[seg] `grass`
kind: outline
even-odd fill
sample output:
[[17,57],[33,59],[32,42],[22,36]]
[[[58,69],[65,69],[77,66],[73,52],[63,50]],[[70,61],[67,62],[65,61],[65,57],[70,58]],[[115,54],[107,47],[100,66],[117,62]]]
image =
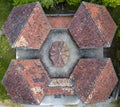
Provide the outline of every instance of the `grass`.
[[[11,49],[9,44],[8,41],[4,35],[3,35],[1,36],[0,37],[0,101],[4,100],[5,99],[9,99],[9,98],[6,91],[5,90],[2,84],[2,82],[1,82],[6,71],[11,60],[11,59],[15,58],[15,51],[14,53],[13,49]],[[0,28],[1,28],[3,24],[6,19],[12,8],[12,6],[10,2],[7,2],[10,0],[0,0]]]
[[21,104],[21,106],[19,103],[19,105],[12,102],[12,101],[8,99],[1,102],[0,100],[0,105],[4,105],[4,107],[25,107],[25,106]]
[[1,81],[2,81],[4,75],[8,67],[11,60],[12,59],[16,58],[15,57],[15,50],[10,48],[10,46],[8,42],[8,41],[4,35],[0,36],[0,100],[9,99],[9,96],[8,98],[7,93],[4,88]]
[[11,4],[10,0],[0,0],[0,28],[1,28],[3,24],[6,19],[12,8],[12,2]]

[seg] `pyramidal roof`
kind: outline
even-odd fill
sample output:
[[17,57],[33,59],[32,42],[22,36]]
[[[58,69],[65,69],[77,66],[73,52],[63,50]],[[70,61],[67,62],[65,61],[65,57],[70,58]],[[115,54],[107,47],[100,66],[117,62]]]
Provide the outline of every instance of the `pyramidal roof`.
[[5,26],[4,24],[3,29],[5,33],[8,37],[11,44],[13,44],[19,35],[21,30],[25,27],[24,26],[28,20],[30,16],[33,11],[33,10],[37,3],[31,3],[33,4],[26,5],[15,7],[14,7],[7,20],[5,23]]
[[12,47],[14,48],[18,47],[33,48],[37,49],[41,47],[41,45],[44,41],[46,39],[47,35],[49,32],[51,27],[47,19],[41,6],[39,2],[34,2],[36,3],[26,4],[22,6],[18,6],[14,8],[13,9],[8,18],[3,27],[3,30],[9,41]]
[[82,48],[87,48],[104,47],[110,47],[115,33],[117,28],[117,27],[109,13],[105,7],[100,5],[93,4],[85,2],[82,2],[82,3],[76,12],[69,26],[69,30],[73,38],[76,42],[79,47]]

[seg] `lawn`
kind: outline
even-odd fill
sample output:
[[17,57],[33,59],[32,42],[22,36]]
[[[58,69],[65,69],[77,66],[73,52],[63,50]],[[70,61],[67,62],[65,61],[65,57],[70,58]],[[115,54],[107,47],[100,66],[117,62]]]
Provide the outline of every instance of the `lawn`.
[[[11,60],[12,59],[16,58],[15,57],[15,50],[10,48],[10,46],[8,42],[8,41],[4,35],[0,36],[0,81],[2,81],[4,75],[8,67]],[[8,99],[10,97],[8,97],[6,92],[1,82],[0,83],[0,100]]]
[[12,3],[11,5],[10,0],[0,0],[0,28],[1,28],[3,24],[6,19],[12,8]]
[[[10,48],[10,46],[7,39],[4,35],[0,35],[0,101],[6,99],[10,98],[8,97],[6,92],[1,82],[6,71],[8,67],[11,60],[12,59],[16,58],[15,57],[15,50]],[[0,28],[1,28],[3,24],[11,10],[12,7],[10,3],[6,0],[0,0]]]

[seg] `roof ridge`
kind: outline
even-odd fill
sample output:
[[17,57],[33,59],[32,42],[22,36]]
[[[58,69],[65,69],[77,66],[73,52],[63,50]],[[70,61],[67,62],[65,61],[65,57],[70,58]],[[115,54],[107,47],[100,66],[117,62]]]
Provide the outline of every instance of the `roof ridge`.
[[[105,44],[107,44],[105,38],[105,36],[102,32],[99,28],[95,20],[94,21],[94,17],[91,17],[93,16],[89,13],[91,13],[89,8],[84,4],[85,5],[85,9],[86,9],[93,22],[96,26],[97,30],[98,30],[100,35],[104,35],[104,36],[100,36],[98,35]],[[101,46],[104,47],[104,46],[105,45]],[[89,4],[91,4],[90,2]],[[92,5],[94,5],[93,3]],[[97,6],[99,6],[98,4]],[[96,4],[95,3],[95,5],[96,5]],[[103,5],[103,7],[104,7],[104,6]]]
[[[12,46],[12,48],[13,48],[17,47],[15,46],[17,41],[22,37],[20,36],[24,29],[29,20],[29,19],[31,16],[37,4],[38,5],[40,6],[40,3],[38,2],[34,2],[29,4],[24,4],[27,5],[35,4],[30,14],[27,18],[27,20],[23,26],[23,30],[22,28],[21,30],[18,35],[20,35],[18,37],[14,42]],[[23,6],[24,6],[25,5],[23,5]]]
[[95,79],[95,83],[92,89],[85,102],[86,103],[87,103],[87,99],[88,101],[90,97],[92,97],[93,92],[94,94],[94,89],[96,88],[96,84],[99,80],[101,75],[106,67],[106,65],[107,65],[110,60],[111,62],[110,58],[104,58],[105,61],[106,59],[106,64],[102,70],[102,73],[101,71],[97,77],[99,77]]

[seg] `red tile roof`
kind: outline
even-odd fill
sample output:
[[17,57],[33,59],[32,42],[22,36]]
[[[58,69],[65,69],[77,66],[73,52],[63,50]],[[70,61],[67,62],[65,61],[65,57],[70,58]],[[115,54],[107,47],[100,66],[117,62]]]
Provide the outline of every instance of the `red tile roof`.
[[74,87],[76,91],[76,92],[80,97],[81,100],[86,103],[92,103],[101,102],[107,100],[107,99],[110,95],[111,94],[113,89],[117,83],[118,80],[113,67],[112,63],[110,59],[80,59],[78,63],[76,65],[75,70],[74,68],[73,72],[70,77],[73,81]]
[[[3,84],[5,87],[10,96],[14,102],[21,103],[35,104],[38,103],[38,98],[41,99],[44,95],[41,91],[40,95],[41,93],[41,96],[36,96],[38,95],[33,94],[32,89],[34,85],[34,88],[41,85],[38,85],[40,84],[34,82],[34,79],[38,77],[40,74],[41,73],[45,73],[43,74],[47,73],[45,72],[41,69],[45,69],[41,66],[41,64],[39,60],[13,60],[10,65],[5,76],[3,80]],[[43,88],[43,84],[41,84],[42,89]]]
[[102,6],[85,2],[82,2],[82,3],[75,14],[69,26],[69,30],[73,38],[76,42],[79,47],[82,48],[87,48],[104,47],[110,47],[112,41],[117,27],[112,18],[104,6]]
[[44,97],[44,96],[51,95],[74,95],[74,90],[72,89],[72,85],[69,79],[66,78],[62,79],[61,78],[53,79],[49,78],[49,77],[40,60],[13,60],[10,65],[6,74],[3,80],[3,85],[4,85],[6,89],[13,101],[18,103],[33,104],[40,104],[40,103]]
[[3,30],[6,35],[8,38],[11,45],[13,45],[14,41],[15,42],[21,31],[23,29],[29,18],[29,17],[31,14],[33,10],[34,7],[35,9],[36,3],[31,3],[33,4],[26,5],[15,7],[14,7],[9,16],[3,27]]
[[[79,58],[79,51],[74,43],[75,41],[79,48],[87,48],[108,47],[110,46],[116,30],[116,26],[110,15],[104,6],[101,6],[84,2],[83,1],[73,18],[71,22],[71,19],[71,17],[58,16],[52,17],[46,17],[39,3],[37,2],[21,6],[15,7],[12,11],[3,27],[3,29],[12,47],[18,48],[29,48],[40,49],[40,59],[14,60],[11,63],[3,80],[3,84],[5,87],[12,100],[18,103],[35,104],[40,104],[44,96],[53,95],[78,95],[83,102],[88,103],[94,103],[104,101],[109,97],[116,84],[118,80],[113,67],[112,63],[110,59],[80,59],[78,63],[77,62]],[[70,33],[65,29],[53,29],[50,33],[51,27],[55,28],[67,28],[68,24],[70,21],[69,29]],[[74,42],[69,35],[71,32],[72,38],[73,36]],[[49,24],[48,19],[51,22]]]
[[15,7],[10,14],[10,15],[7,20],[4,26],[3,25],[3,30],[8,38],[10,43],[14,48],[18,47],[31,48],[38,49],[40,48],[42,44],[45,40],[51,28],[51,27],[44,13],[42,8],[39,3],[40,2],[35,2],[37,3],[33,3],[21,6]]
[[55,17],[51,16],[46,17],[48,18],[48,20],[50,23],[53,29],[54,28],[67,28],[73,17],[71,16],[53,16]]
[[109,97],[118,80],[116,75],[112,64],[110,59],[80,59],[69,78],[49,78],[49,77],[40,60],[13,60],[10,65],[6,74],[3,80],[3,84],[13,101],[17,102],[18,103],[39,104],[40,104],[44,97],[44,96],[53,95],[78,95],[83,102],[88,103],[94,103],[104,101]]
[[64,66],[68,63],[70,55],[69,49],[67,45],[64,41],[57,41],[53,42],[51,47],[50,50],[50,58],[53,64],[53,65],[57,66],[61,67],[59,66]]

